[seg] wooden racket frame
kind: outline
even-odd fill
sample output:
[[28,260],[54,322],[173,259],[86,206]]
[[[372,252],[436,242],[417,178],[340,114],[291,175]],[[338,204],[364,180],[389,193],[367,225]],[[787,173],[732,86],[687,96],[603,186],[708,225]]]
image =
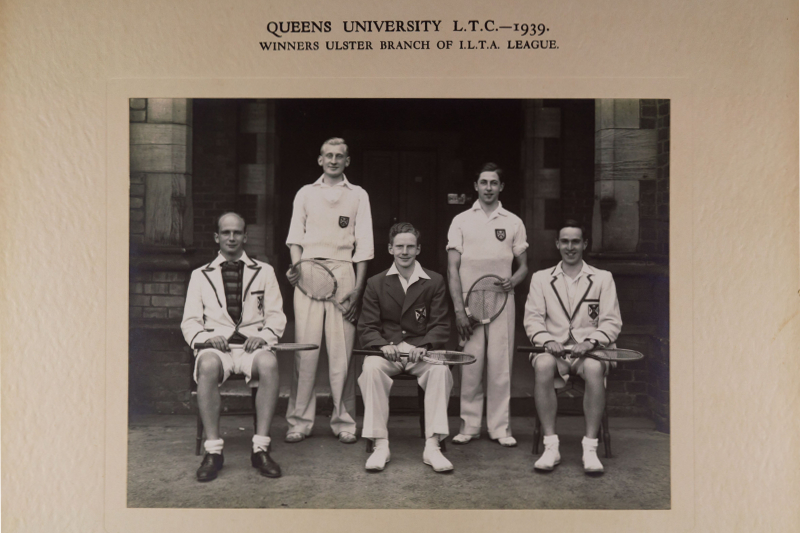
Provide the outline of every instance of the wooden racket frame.
[[490,274],[479,277],[471,286],[464,301],[464,309],[467,316],[471,321],[479,325],[485,325],[490,323],[502,313],[508,301],[508,292],[504,290],[498,291],[503,293],[504,297],[503,303],[498,311],[492,316],[483,320],[479,320],[472,315],[469,309],[469,299],[476,285],[482,280],[488,278],[493,278],[501,282],[502,282],[502,278],[494,274]]
[[[475,356],[463,352],[451,350],[429,350],[430,353],[453,353],[458,354],[466,359],[465,361],[454,361],[452,362],[435,359],[429,359],[427,355],[421,357],[422,360],[431,364],[451,366],[459,366],[473,364],[476,360]],[[355,349],[351,352],[355,355],[374,356],[383,356],[384,354],[381,350]],[[409,354],[400,352],[401,358],[407,358]]]
[[310,298],[317,301],[331,301],[343,315],[347,312],[341,304],[335,297],[338,290],[338,282],[334,274],[327,266],[317,259],[303,259],[291,265],[291,270],[296,270],[297,266],[303,263],[312,263],[318,265],[326,271],[333,279],[333,283],[334,283],[332,292],[329,296],[324,298],[313,296],[301,287],[300,282],[302,275],[295,286],[305,295]]
[[[637,361],[642,359],[646,356],[640,352],[634,350],[615,348],[597,348],[593,350],[585,353],[577,357],[587,357],[602,361],[615,362],[621,363]],[[625,358],[621,359],[604,357],[604,356],[594,353],[595,351],[616,352],[622,352],[635,354],[639,357],[631,358]],[[537,353],[547,353],[547,350],[542,346],[517,346],[516,350],[520,352]],[[565,349],[565,353],[573,354],[571,349]]]

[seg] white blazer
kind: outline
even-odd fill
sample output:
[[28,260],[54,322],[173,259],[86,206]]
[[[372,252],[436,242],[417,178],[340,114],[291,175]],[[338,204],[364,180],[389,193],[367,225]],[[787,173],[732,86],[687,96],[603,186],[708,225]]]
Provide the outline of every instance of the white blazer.
[[532,276],[530,289],[525,306],[524,325],[527,336],[534,345],[543,345],[550,340],[565,344],[571,339],[573,343],[578,343],[591,339],[597,340],[601,346],[613,345],[619,335],[622,325],[615,285],[612,274],[584,263],[587,273],[578,280],[577,292],[578,302],[572,314],[568,314],[566,287],[556,274],[560,262],[556,267],[539,271]]
[[189,282],[181,328],[187,343],[194,348],[195,343],[204,342],[213,337],[221,335],[228,339],[237,330],[246,337],[256,336],[262,338],[270,345],[275,344],[282,335],[286,325],[286,318],[282,310],[282,299],[273,267],[266,263],[252,259],[243,253],[241,259],[245,264],[243,271],[242,313],[240,321],[237,325],[228,313],[220,264],[226,260],[220,253],[212,262],[193,271]]

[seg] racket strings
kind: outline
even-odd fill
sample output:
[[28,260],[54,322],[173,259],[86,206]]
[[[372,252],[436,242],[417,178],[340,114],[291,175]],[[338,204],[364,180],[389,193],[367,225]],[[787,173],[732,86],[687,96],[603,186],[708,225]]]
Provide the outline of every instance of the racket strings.
[[332,295],[336,287],[336,282],[329,272],[319,265],[312,263],[302,263],[297,266],[300,272],[300,278],[298,282],[307,294],[314,298],[325,299]]
[[478,280],[472,287],[468,295],[466,304],[474,318],[478,320],[490,319],[500,312],[506,301],[507,295],[500,284],[498,278],[492,277],[488,277]]

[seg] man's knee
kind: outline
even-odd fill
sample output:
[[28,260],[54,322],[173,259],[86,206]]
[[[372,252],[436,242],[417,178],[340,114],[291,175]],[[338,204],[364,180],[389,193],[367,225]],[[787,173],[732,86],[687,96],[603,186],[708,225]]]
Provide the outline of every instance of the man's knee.
[[210,378],[219,379],[222,373],[222,363],[219,356],[211,352],[206,352],[199,355],[199,359],[197,365],[198,378]]
[[585,381],[599,382],[604,378],[605,372],[605,363],[591,358],[586,358],[583,363],[583,377]]
[[533,363],[534,372],[537,380],[548,380],[554,378],[557,369],[557,365],[555,357],[547,352],[537,357]]
[[259,376],[266,377],[273,374],[277,374],[278,370],[278,364],[276,356],[271,352],[264,350],[256,354],[254,358],[253,365]]

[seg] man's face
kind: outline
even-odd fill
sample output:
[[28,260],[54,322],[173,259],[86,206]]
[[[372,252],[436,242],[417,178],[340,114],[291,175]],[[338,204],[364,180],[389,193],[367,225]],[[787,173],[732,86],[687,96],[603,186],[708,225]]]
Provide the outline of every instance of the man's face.
[[568,265],[578,265],[582,260],[582,255],[589,242],[583,239],[581,228],[565,227],[560,230],[559,236],[556,242],[556,246],[562,257],[563,262]]
[[215,233],[215,240],[220,246],[220,251],[225,254],[231,257],[238,258],[242,252],[247,239],[244,221],[238,217],[233,215],[229,215],[222,218],[219,223],[218,233]]
[[398,268],[402,267],[406,268],[414,265],[417,256],[422,248],[418,245],[416,236],[411,233],[400,233],[393,238],[393,243],[389,245],[389,253],[394,257],[394,261]]
[[343,144],[335,145],[325,144],[322,148],[318,161],[319,165],[323,168],[324,173],[330,177],[337,178],[341,176],[344,172],[345,168],[349,165],[350,159],[347,153],[347,147]]
[[501,181],[497,173],[492,171],[493,172],[482,172],[479,176],[474,186],[477,192],[482,203],[491,205],[497,201],[499,197],[499,193],[503,190],[504,185]]

